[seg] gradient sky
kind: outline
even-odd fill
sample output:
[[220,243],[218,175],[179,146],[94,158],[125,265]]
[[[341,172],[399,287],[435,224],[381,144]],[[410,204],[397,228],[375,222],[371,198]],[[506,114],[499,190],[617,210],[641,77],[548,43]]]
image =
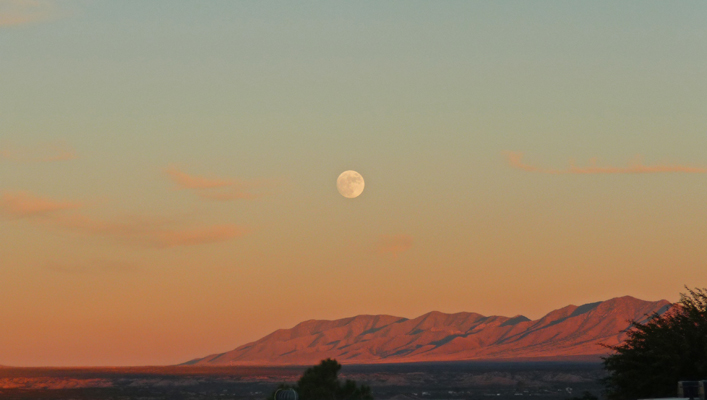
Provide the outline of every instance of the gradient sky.
[[[569,1],[407,1],[308,2],[0,0],[0,364],[22,366],[171,364],[229,349],[304,320],[341,318],[365,313],[415,317],[431,310],[538,317],[555,308],[628,295],[650,300],[677,300],[683,285],[707,287],[707,1]],[[350,168],[363,174],[367,189],[357,199],[345,199],[336,192],[336,177]]]

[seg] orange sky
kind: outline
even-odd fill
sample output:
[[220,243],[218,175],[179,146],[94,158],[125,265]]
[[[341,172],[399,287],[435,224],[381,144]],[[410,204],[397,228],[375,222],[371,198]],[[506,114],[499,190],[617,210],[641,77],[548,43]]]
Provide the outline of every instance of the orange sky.
[[[707,51],[704,3],[685,3],[679,7],[658,2],[623,4],[405,2],[313,5],[243,3],[139,2],[12,0],[0,5],[0,269],[0,366],[169,365],[229,349],[304,320],[379,313],[413,318],[431,310],[539,317],[558,307],[629,295],[648,300],[677,300],[684,285],[706,287],[707,235],[706,82],[703,77]],[[337,193],[336,176],[348,169],[359,171],[366,181],[362,196],[348,200]]]

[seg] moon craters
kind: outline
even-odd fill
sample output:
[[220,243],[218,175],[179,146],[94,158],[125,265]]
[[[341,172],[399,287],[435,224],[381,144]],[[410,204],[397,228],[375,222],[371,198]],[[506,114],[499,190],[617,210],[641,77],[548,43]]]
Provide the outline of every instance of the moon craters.
[[359,196],[363,192],[365,184],[362,176],[357,172],[352,170],[348,170],[340,174],[337,180],[337,189],[341,195],[347,198],[354,198]]

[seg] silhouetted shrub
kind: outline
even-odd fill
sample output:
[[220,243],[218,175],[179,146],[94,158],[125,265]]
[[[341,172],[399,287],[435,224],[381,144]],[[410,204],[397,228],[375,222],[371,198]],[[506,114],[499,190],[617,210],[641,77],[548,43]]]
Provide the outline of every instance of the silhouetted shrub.
[[681,294],[681,300],[663,315],[653,314],[646,323],[633,322],[625,342],[616,346],[607,346],[615,352],[604,358],[604,366],[610,375],[605,379],[607,397],[611,400],[625,400],[641,398],[676,397],[677,382],[681,380],[694,380],[707,379],[707,289],[691,289],[686,287],[688,294]]
[[[363,385],[358,385],[354,380],[347,380],[342,384],[338,379],[338,373],[342,366],[334,359],[321,360],[320,364],[307,369],[294,387],[282,383],[277,389],[284,389],[293,388],[297,391],[300,400],[373,400],[370,387]],[[268,398],[268,400],[274,400],[274,391]]]

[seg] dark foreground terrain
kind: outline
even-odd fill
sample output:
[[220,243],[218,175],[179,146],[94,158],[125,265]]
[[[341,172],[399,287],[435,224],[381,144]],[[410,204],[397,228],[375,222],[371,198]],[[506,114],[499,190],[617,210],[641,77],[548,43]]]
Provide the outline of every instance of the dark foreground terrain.
[[[112,399],[264,399],[280,382],[295,382],[306,367],[180,367],[89,368],[58,369],[54,368],[0,368],[0,399],[89,399],[93,400]],[[580,395],[586,390],[600,396],[601,387],[598,381],[604,374],[599,363],[551,362],[456,362],[452,363],[433,363],[344,366],[341,373],[342,379],[353,379],[371,386],[376,399],[418,399],[422,400],[445,399],[478,399],[519,400],[523,398],[561,400]]]

